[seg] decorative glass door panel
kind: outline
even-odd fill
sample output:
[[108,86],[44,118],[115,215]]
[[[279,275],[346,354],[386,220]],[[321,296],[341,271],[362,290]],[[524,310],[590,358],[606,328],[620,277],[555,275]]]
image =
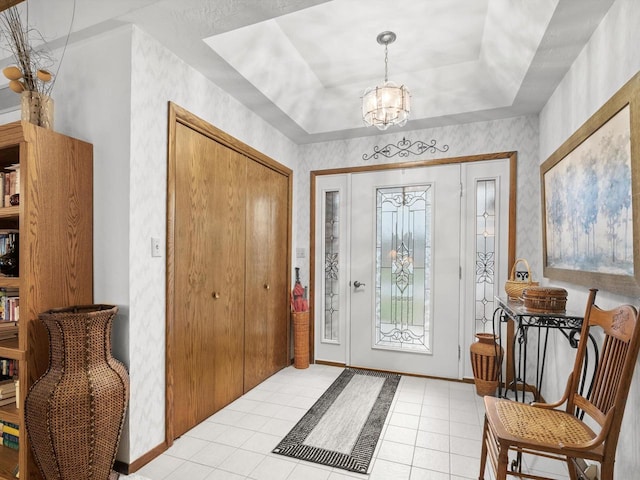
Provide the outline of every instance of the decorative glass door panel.
[[339,319],[340,303],[339,280],[340,265],[339,258],[340,224],[339,207],[340,195],[338,191],[326,191],[324,200],[325,204],[324,213],[324,243],[323,247],[325,260],[324,267],[324,303],[323,332],[322,341],[338,342],[339,337]]
[[431,307],[431,185],[378,188],[376,198],[376,320],[374,347],[426,353],[431,353],[431,334],[430,329]]
[[352,366],[450,378],[459,378],[458,346],[459,342],[460,194],[460,165],[438,165],[426,167],[351,174],[350,231],[350,327],[348,364]]
[[344,174],[319,176],[315,183],[315,212],[316,224],[314,240],[315,244],[315,282],[314,309],[315,313],[314,332],[314,341],[315,359],[339,363],[347,363],[348,321],[349,292],[348,281],[348,217],[349,191],[348,186],[349,174]]
[[490,332],[493,313],[495,309],[495,275],[496,233],[495,229],[496,217],[496,189],[497,179],[482,179],[475,182],[475,190],[476,206],[475,210],[476,220],[475,236],[476,240],[476,277],[475,300],[475,333]]

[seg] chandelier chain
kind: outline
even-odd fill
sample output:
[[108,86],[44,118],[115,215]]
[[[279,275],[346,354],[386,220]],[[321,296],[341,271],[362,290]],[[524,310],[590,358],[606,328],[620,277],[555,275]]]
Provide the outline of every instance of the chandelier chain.
[[388,43],[385,43],[385,76],[384,78],[385,84],[388,80]]

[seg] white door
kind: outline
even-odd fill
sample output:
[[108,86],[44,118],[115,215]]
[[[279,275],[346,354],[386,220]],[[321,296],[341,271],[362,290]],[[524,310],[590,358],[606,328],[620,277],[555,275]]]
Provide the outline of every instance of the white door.
[[352,366],[450,378],[459,378],[460,230],[461,181],[459,164],[351,174],[350,283],[350,315],[348,364]]
[[[496,295],[501,295],[508,272],[507,258],[509,246],[510,160],[506,158],[463,163],[459,165],[436,166],[363,173],[343,173],[317,176],[315,182],[315,337],[315,357],[317,361],[458,378],[471,376],[468,350],[476,332],[493,332],[492,320]],[[417,195],[417,186],[428,186],[433,229],[427,238],[426,225],[412,224],[424,230],[422,237],[430,239],[431,264],[424,301],[418,303],[418,313],[428,315],[428,332],[423,339],[410,339],[401,327],[394,333],[402,347],[398,356],[375,337],[378,333],[388,336],[389,331],[376,330],[375,314],[393,301],[381,287],[376,292],[377,262],[382,262],[379,279],[388,279],[390,274],[400,275],[399,292],[404,287],[402,275],[412,275],[413,288],[416,284],[416,258],[398,248],[384,247],[393,252],[395,264],[384,263],[378,253],[376,239],[376,189],[407,185]],[[412,327],[416,326],[416,309],[413,305]],[[385,215],[394,210],[390,201]],[[354,281],[365,284],[355,288]]]

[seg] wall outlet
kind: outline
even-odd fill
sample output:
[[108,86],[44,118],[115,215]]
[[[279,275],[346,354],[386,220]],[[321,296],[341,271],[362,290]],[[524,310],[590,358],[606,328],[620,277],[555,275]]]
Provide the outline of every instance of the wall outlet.
[[151,256],[154,257],[161,257],[162,255],[160,240],[160,239],[156,237],[152,237],[151,240]]

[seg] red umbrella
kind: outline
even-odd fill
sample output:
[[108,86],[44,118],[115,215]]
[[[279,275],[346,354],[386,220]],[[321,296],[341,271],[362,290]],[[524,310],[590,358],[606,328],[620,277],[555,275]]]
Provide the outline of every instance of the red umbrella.
[[296,279],[294,287],[292,292],[291,299],[291,305],[292,311],[297,312],[301,312],[308,311],[308,302],[305,296],[305,289],[300,282],[299,277],[299,268],[296,267]]

